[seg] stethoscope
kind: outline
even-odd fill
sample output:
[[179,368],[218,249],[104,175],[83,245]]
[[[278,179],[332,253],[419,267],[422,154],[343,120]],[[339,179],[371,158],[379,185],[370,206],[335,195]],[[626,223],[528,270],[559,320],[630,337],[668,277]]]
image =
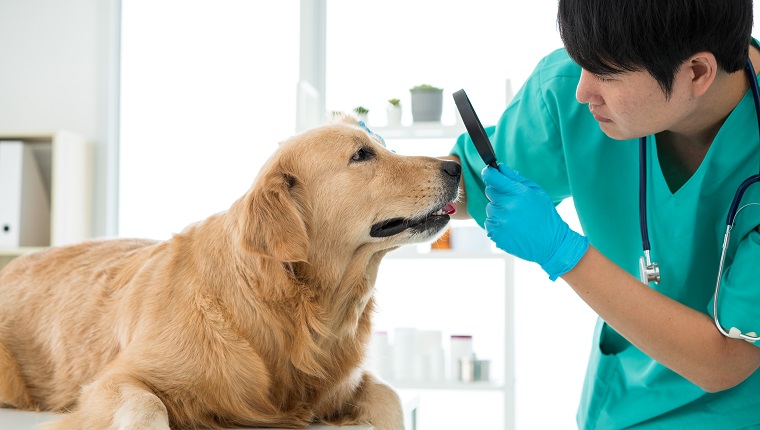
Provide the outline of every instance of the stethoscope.
[[[737,214],[746,207],[752,205],[760,205],[760,203],[751,203],[740,208],[739,205],[746,190],[750,185],[760,181],[760,174],[748,177],[738,188],[729,210],[726,222],[727,226],[724,238],[717,280],[714,295],[713,311],[715,324],[722,334],[729,337],[742,339],[752,342],[760,340],[760,336],[753,332],[743,334],[737,328],[733,327],[727,332],[719,322],[718,311],[718,298],[725,257],[729,243],[730,235]],[[640,277],[641,282],[647,284],[651,282],[660,283],[660,277],[659,265],[651,260],[646,215],[646,137],[640,137],[639,142],[640,168],[640,191],[639,195],[641,236],[644,255],[639,259]],[[753,97],[758,125],[759,134],[760,136],[760,89],[758,89],[757,76],[749,58],[745,70],[748,77]]]

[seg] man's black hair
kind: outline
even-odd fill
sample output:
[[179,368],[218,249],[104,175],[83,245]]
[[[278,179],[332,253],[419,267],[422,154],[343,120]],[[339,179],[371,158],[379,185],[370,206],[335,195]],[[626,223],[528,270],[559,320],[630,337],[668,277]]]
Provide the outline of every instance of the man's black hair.
[[747,61],[753,21],[752,0],[559,0],[557,21],[560,34],[565,47],[571,58],[587,71],[602,76],[631,71],[647,71],[658,81],[666,96],[670,96],[676,71],[688,57],[700,51],[708,51],[715,55],[719,68],[727,72],[734,72],[742,69]]

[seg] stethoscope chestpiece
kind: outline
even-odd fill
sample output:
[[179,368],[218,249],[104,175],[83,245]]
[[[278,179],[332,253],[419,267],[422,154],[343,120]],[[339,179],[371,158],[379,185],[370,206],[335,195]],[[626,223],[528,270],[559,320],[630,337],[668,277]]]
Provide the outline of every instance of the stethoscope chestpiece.
[[645,284],[649,284],[651,282],[655,282],[655,284],[659,284],[660,280],[660,276],[659,265],[655,262],[650,262],[649,252],[645,250],[645,256],[640,257],[639,261],[640,277],[640,281]]

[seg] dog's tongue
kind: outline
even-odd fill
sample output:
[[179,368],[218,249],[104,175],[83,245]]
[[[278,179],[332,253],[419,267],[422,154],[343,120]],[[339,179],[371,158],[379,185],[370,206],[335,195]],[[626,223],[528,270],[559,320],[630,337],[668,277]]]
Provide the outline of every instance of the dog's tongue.
[[448,215],[451,215],[456,213],[456,205],[453,203],[447,203],[442,210]]

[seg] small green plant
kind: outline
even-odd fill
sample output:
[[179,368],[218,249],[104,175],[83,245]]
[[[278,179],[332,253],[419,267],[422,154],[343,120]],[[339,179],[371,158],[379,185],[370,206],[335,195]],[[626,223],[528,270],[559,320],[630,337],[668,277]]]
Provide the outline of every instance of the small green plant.
[[442,88],[440,88],[427,84],[421,84],[423,85],[418,85],[411,88],[410,91],[413,92],[420,92],[424,91],[431,92],[438,92],[442,91]]
[[353,109],[356,114],[366,114],[370,111],[362,106],[359,106]]
[[390,99],[388,101],[389,104],[395,107],[399,107],[400,105],[400,99],[394,98]]

